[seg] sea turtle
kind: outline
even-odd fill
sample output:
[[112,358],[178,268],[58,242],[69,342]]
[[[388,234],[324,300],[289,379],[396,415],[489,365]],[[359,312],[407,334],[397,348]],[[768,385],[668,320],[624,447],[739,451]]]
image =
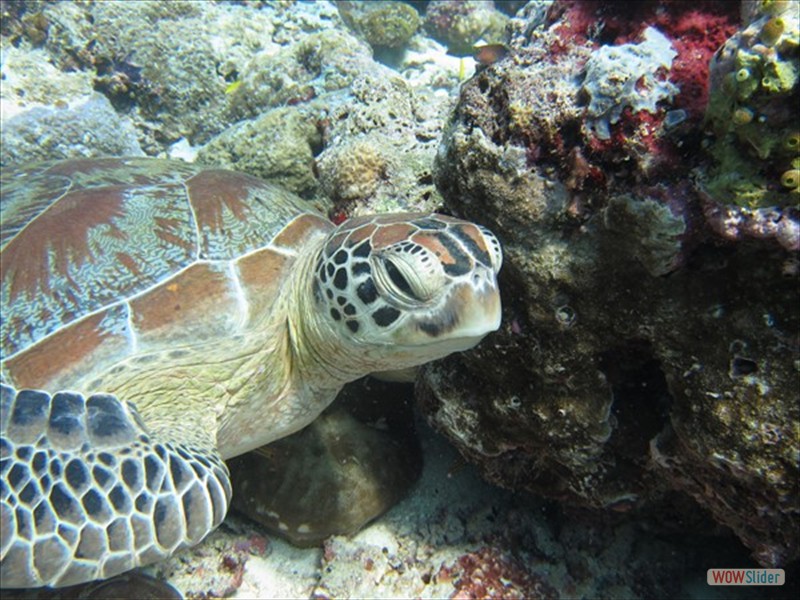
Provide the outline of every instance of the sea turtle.
[[500,325],[500,302],[496,280],[502,257],[499,241],[482,226],[436,214],[398,214],[354,218],[336,226],[284,189],[243,174],[160,159],[75,159],[2,172],[2,234],[0,238],[2,322],[0,487],[0,581],[3,587],[63,586],[113,576],[199,542],[223,520],[232,494],[225,460],[292,433],[311,422],[334,398],[343,385],[368,373],[408,368],[471,347]]

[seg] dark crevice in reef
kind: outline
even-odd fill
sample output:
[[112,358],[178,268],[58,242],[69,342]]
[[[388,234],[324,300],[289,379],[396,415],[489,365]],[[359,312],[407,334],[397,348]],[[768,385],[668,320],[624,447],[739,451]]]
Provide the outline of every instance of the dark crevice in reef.
[[651,439],[657,435],[668,423],[669,410],[672,400],[665,377],[655,356],[651,344],[644,340],[632,340],[622,346],[611,349],[600,356],[599,365],[611,385],[614,398],[612,410],[616,426],[609,443],[617,456],[640,461],[649,454],[648,448]]

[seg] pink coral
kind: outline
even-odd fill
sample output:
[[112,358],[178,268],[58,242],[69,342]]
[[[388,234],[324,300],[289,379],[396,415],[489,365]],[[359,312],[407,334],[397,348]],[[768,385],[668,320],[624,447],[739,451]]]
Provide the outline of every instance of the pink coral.
[[703,210],[706,220],[711,228],[719,235],[730,240],[741,240],[749,238],[760,239],[774,239],[784,248],[791,251],[800,251],[800,211],[791,207],[780,208],[774,207],[757,209],[753,209],[715,202],[710,199],[706,199]]
[[[663,173],[686,172],[688,147],[698,142],[693,132],[700,125],[708,98],[708,80],[709,64],[716,49],[737,29],[739,17],[737,3],[705,1],[689,2],[670,0],[644,0],[634,3],[626,1],[556,0],[546,15],[551,25],[547,40],[549,61],[556,63],[573,58],[574,48],[598,48],[602,46],[641,43],[643,31],[652,26],[666,36],[677,53],[668,71],[661,75],[679,88],[678,93],[655,112],[626,110],[618,122],[611,124],[609,139],[599,139],[590,131],[583,131],[581,148],[585,159],[594,168],[610,174],[619,174],[620,168],[639,181],[651,179]],[[574,142],[563,148],[549,148],[557,154],[569,177],[574,162],[567,155],[575,146]],[[547,156],[547,149],[528,148],[532,163],[539,162],[538,155]],[[579,190],[584,182],[579,172],[569,188]]]
[[709,64],[714,53],[737,29],[738,15],[737,4],[732,2],[712,3],[669,3],[671,9],[658,16],[657,23],[658,27],[669,36],[678,55],[674,60],[670,74],[670,80],[678,85],[681,91],[674,101],[674,105],[687,111],[690,119],[700,119],[704,113],[708,98],[708,78]]
[[[672,101],[672,107],[686,111],[687,119],[696,123],[702,118],[708,98],[708,73],[710,61],[714,53],[738,28],[738,3],[701,1],[692,3],[672,0],[647,0],[635,3],[624,1],[599,2],[591,0],[557,0],[549,13],[556,39],[550,43],[551,59],[556,60],[565,53],[570,46],[587,44],[596,47],[608,44],[617,45],[640,41],[641,34],[649,26],[655,27],[669,38],[677,53],[669,73],[669,80],[681,90]],[[652,138],[643,140],[648,149],[658,153],[666,148],[664,144],[650,145]],[[653,116],[641,111],[632,117],[653,122]],[[632,120],[629,115],[628,121],[629,129]]]
[[591,137],[587,139],[588,156],[597,163],[606,164],[614,163],[625,164],[629,158],[633,157],[638,167],[639,174],[646,178],[652,175],[654,171],[680,167],[682,158],[672,138],[667,136],[663,124],[665,117],[663,112],[652,114],[645,110],[634,113],[628,108],[623,111],[619,122],[611,127],[611,137],[607,140]]
[[461,556],[452,567],[448,568],[443,566],[438,575],[439,580],[455,577],[454,586],[456,591],[449,597],[460,600],[500,598],[507,599],[526,599],[531,600],[548,598],[558,598],[557,592],[541,578],[534,575],[524,568],[521,562],[494,546],[484,546],[477,550]]

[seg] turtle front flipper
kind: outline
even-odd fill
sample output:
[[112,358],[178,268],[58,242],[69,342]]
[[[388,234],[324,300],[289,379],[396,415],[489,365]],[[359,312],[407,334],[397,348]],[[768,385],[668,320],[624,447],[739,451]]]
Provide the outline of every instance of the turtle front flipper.
[[152,440],[134,407],[107,393],[85,396],[72,392],[46,393],[0,386],[0,430],[0,587],[64,586],[109,577],[164,558],[182,548],[198,543],[223,520],[232,494],[227,467],[215,451]]

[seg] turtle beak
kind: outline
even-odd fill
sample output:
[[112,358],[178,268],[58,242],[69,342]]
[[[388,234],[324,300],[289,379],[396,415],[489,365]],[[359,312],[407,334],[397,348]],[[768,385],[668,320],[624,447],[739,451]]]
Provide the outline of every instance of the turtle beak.
[[475,339],[474,343],[468,347],[476,344],[487,334],[500,328],[502,308],[499,290],[494,271],[487,269],[480,269],[473,273],[471,283],[463,285],[454,296],[457,305],[456,310],[459,315],[456,327],[452,331],[452,338]]
[[475,346],[489,333],[498,329],[501,322],[501,300],[494,270],[486,268],[479,268],[474,271],[469,281],[464,281],[453,289],[432,319],[422,319],[417,322],[416,329],[420,332],[424,332],[424,344],[430,346],[432,353],[439,357],[458,351],[466,350]]

